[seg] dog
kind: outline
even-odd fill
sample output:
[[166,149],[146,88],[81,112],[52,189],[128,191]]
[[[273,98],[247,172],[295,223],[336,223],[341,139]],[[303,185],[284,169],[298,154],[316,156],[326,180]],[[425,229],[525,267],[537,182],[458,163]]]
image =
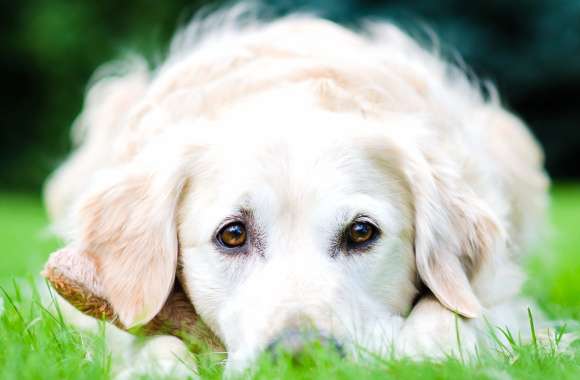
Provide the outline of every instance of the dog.
[[[382,355],[438,358],[451,353],[472,352],[487,339],[486,322],[519,331],[528,329],[527,307],[533,304],[519,293],[524,277],[519,261],[538,241],[546,218],[548,178],[543,169],[543,152],[523,122],[503,107],[491,85],[485,90],[458,67],[424,47],[389,22],[368,23],[356,32],[315,16],[294,15],[269,22],[195,22],[175,37],[166,61],[152,71],[136,56],[106,67],[96,74],[73,130],[77,149],[46,183],[46,206],[54,224],[68,245],[51,258],[45,273],[64,299],[85,313],[110,320],[126,342],[132,338],[122,331],[143,327],[152,334],[180,334],[159,328],[170,325],[187,329],[227,352],[226,371],[236,373],[250,367],[260,353],[277,346],[299,351],[309,339],[325,342],[356,358],[361,349]],[[182,362],[166,352],[185,354],[188,348],[177,338],[163,335],[150,339],[146,353],[173,370]]]

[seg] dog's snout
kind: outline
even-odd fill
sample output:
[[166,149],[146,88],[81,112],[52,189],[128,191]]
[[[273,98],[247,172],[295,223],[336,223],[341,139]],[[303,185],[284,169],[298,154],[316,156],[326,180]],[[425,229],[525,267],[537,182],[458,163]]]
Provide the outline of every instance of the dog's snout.
[[297,330],[287,330],[282,333],[267,346],[267,352],[274,354],[281,351],[295,355],[299,355],[304,352],[305,348],[315,345],[320,345],[333,350],[341,356],[345,355],[343,346],[333,337],[317,332],[308,332]]

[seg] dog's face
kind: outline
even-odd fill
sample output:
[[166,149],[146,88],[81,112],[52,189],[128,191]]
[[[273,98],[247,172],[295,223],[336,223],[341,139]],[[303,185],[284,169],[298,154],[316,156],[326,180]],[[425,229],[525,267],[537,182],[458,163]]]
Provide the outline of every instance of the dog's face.
[[403,315],[408,311],[416,291],[416,275],[412,236],[412,212],[409,195],[394,172],[390,172],[373,160],[351,134],[354,129],[328,117],[325,126],[315,129],[299,127],[280,127],[293,132],[283,134],[253,133],[252,129],[223,131],[219,145],[208,149],[196,158],[196,167],[179,203],[178,224],[182,282],[201,317],[223,341],[229,353],[229,363],[233,368],[242,367],[256,354],[291,331],[313,329],[323,336],[335,339],[342,345],[354,342],[376,350],[387,346]]
[[[94,264],[103,293],[126,328],[150,321],[165,304],[177,274],[199,316],[223,342],[229,354],[228,362],[231,369],[244,368],[256,355],[292,331],[309,329],[347,348],[360,346],[378,353],[390,348],[422,281],[443,305],[469,318],[478,314],[480,305],[470,285],[470,279],[498,235],[494,220],[473,193],[456,182],[452,164],[436,157],[415,131],[427,121],[397,116],[374,121],[350,114],[297,110],[280,119],[278,112],[250,112],[246,103],[243,111],[255,116],[250,123],[244,113],[191,125],[184,122],[165,137],[155,138],[142,152],[124,165],[104,173],[81,202],[78,217],[78,246]],[[245,120],[244,125],[236,125],[235,120]]]

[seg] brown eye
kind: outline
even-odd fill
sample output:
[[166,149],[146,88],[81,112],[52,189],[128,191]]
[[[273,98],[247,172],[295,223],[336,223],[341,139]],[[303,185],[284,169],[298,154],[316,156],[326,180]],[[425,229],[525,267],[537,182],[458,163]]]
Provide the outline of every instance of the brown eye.
[[375,226],[368,222],[360,221],[356,221],[351,224],[347,232],[348,243],[355,246],[363,244],[371,241],[375,236],[377,231]]
[[239,222],[234,222],[225,226],[219,231],[218,235],[218,239],[225,247],[232,248],[239,247],[245,244],[247,237],[246,229],[243,223]]

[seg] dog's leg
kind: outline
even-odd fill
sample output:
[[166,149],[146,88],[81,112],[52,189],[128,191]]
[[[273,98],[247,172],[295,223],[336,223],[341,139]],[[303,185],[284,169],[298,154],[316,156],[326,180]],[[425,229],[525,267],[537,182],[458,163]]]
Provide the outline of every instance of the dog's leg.
[[452,355],[460,357],[473,353],[475,349],[476,337],[474,328],[462,318],[443,306],[432,296],[425,296],[415,306],[405,321],[396,344],[397,352],[402,355],[417,359],[426,358],[436,358],[441,359],[448,355]]
[[188,350],[186,345],[178,338],[171,336],[159,336],[155,337],[148,337],[140,344],[136,341],[133,342],[133,352],[113,368],[115,379],[120,380],[129,380],[145,376],[150,377],[185,379],[197,378],[196,367],[191,354]]

